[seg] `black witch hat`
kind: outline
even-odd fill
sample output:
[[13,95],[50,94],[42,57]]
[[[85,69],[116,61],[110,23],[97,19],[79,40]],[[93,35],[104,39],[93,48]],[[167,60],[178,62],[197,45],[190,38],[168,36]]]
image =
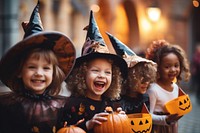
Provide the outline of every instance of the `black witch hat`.
[[76,62],[75,67],[81,65],[82,63],[87,61],[91,59],[98,58],[104,58],[113,60],[114,64],[120,68],[121,71],[125,76],[127,72],[127,65],[125,61],[120,57],[114,54],[111,54],[108,49],[101,34],[100,33],[99,29],[96,22],[94,18],[93,11],[90,12],[90,17],[89,26],[87,27],[87,31],[86,40],[82,48],[82,52],[81,57],[77,58]]
[[59,32],[52,31],[46,32],[43,31],[43,29],[39,13],[39,0],[33,11],[29,21],[28,23],[22,23],[25,32],[24,39],[9,49],[6,53],[1,59],[0,64],[0,79],[3,83],[9,87],[11,87],[14,72],[15,74],[16,72],[16,68],[20,65],[20,61],[25,55],[28,51],[37,48],[51,49],[55,54],[57,58],[59,63],[59,67],[62,69],[65,74],[66,78],[67,77],[75,63],[75,55],[76,55],[74,46],[71,40],[65,35]]
[[152,61],[141,57],[136,55],[133,51],[118,39],[109,33],[107,31],[107,34],[111,42],[113,47],[115,50],[117,54],[118,55],[120,56],[126,61],[129,68],[135,66],[137,63],[142,62],[149,62],[153,64],[154,65],[156,65],[156,63]]

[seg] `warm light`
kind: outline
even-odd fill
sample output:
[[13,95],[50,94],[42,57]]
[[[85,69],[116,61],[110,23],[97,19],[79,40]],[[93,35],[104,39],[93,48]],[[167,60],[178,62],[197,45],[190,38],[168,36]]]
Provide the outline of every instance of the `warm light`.
[[98,5],[94,4],[90,6],[90,8],[93,12],[97,12],[101,9],[100,8]]
[[147,9],[147,13],[150,20],[154,22],[158,21],[160,17],[161,13],[161,12],[160,8],[156,7],[150,7]]
[[193,6],[195,7],[199,7],[199,2],[197,0],[193,0]]

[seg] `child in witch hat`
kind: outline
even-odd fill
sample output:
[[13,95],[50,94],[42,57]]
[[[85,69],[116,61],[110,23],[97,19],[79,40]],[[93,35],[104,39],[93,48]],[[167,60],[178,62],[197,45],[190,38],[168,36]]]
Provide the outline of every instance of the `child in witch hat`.
[[128,68],[128,73],[126,82],[124,84],[123,90],[121,99],[117,101],[116,102],[114,106],[117,107],[122,107],[122,110],[126,112],[128,114],[136,113],[140,113],[142,110],[143,104],[145,103],[149,110],[149,98],[146,92],[151,82],[155,81],[156,77],[156,69],[157,71],[156,65],[153,61],[137,56],[134,52],[119,40],[111,34],[107,33],[112,44],[117,54],[118,55],[122,57],[127,62]]
[[[147,92],[149,94],[150,100],[150,112],[152,113],[152,117],[154,126],[153,130],[155,133],[159,132],[166,133],[178,133],[178,121],[181,117],[177,115],[179,114],[174,114],[170,115],[167,111],[165,107],[165,104],[173,99],[178,97],[179,95],[179,88],[177,83],[183,79],[185,79],[185,81],[188,81],[190,76],[189,65],[186,55],[184,51],[180,46],[176,45],[172,45],[168,42],[164,40],[156,40],[158,41],[153,41],[151,45],[147,48],[146,55],[147,58],[152,60],[157,63],[157,77],[156,82],[151,84]],[[177,82],[174,82],[176,78]]]
[[40,17],[38,12],[39,8],[39,0],[38,3],[34,9],[30,19],[29,23],[23,23],[23,27],[25,31],[25,35],[23,40],[19,42],[7,51],[5,55],[1,58],[0,65],[0,80],[7,86],[12,90],[9,92],[0,96],[0,132],[3,133],[14,133],[12,132],[25,133],[39,132],[42,133],[54,133],[56,130],[57,115],[60,109],[64,105],[66,101],[66,97],[58,96],[58,94],[61,88],[61,84],[69,74],[75,62],[75,49],[73,44],[68,37],[61,33],[57,32],[44,32],[41,24]]
[[89,25],[87,31],[86,41],[83,46],[82,51],[82,56],[76,59],[75,65],[71,73],[66,81],[67,87],[71,93],[70,100],[66,103],[65,110],[62,117],[61,123],[66,121],[69,125],[76,124],[80,120],[84,120],[78,126],[89,132],[93,132],[93,127],[98,124],[101,124],[101,122],[106,121],[105,115],[109,114],[104,112],[106,106],[110,106],[110,99],[116,99],[120,96],[122,81],[122,74],[125,74],[127,69],[127,65],[125,61],[120,57],[114,54],[111,54],[108,49],[100,33],[92,12],[91,10]]

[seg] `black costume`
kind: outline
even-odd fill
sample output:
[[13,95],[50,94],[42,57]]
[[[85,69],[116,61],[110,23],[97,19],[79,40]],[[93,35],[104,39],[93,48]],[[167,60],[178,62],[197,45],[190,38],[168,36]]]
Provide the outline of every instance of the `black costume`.
[[33,94],[27,91],[25,92],[20,94],[14,93],[11,92],[0,96],[0,133],[11,133],[15,132],[20,133],[55,133],[56,131],[57,115],[60,110],[60,108],[64,106],[65,103],[67,98],[62,96],[58,96],[54,97],[50,96],[46,93],[44,93],[40,95]]
[[121,97],[121,99],[117,101],[115,101],[113,107],[114,105],[114,109],[119,108],[117,107],[121,107],[123,111],[125,111],[126,114],[139,113],[141,113],[144,102],[145,103],[149,111],[150,107],[150,105],[149,96],[146,94],[139,94],[138,92],[137,97],[133,97],[125,96],[125,95]]
[[[85,97],[70,97],[67,101],[65,105],[64,109],[62,113],[64,115],[60,115],[60,120],[59,127],[61,127],[64,123],[66,120],[68,126],[69,125],[73,125],[77,123],[80,120],[84,118],[84,121],[77,125],[80,127],[86,131],[87,131],[85,123],[86,125],[86,121],[87,121],[93,118],[94,115],[101,112],[105,112],[104,111],[107,106],[111,106],[111,104],[109,101],[109,100],[104,99],[100,101],[98,101]],[[94,132],[92,131],[88,131],[89,132]]]

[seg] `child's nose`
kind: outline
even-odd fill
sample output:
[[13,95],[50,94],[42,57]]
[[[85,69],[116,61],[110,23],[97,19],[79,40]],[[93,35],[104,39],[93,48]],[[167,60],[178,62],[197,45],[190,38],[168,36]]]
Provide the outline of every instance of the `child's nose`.
[[43,74],[43,70],[39,69],[37,69],[36,73],[35,71],[35,76],[39,76]]
[[100,72],[98,76],[99,77],[103,78],[104,76],[105,78],[105,73],[104,72]]

